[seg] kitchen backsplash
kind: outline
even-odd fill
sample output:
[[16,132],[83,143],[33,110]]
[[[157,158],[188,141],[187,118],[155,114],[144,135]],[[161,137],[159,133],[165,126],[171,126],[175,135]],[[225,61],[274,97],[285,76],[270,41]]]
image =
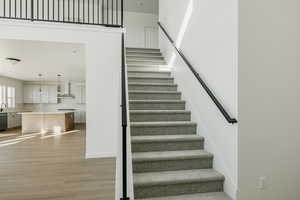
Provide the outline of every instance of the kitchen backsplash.
[[55,104],[24,104],[24,110],[33,111],[57,111],[57,109],[76,109],[80,111],[85,111],[86,106],[84,105],[86,104],[80,104],[76,103],[75,99],[61,99],[61,103]]

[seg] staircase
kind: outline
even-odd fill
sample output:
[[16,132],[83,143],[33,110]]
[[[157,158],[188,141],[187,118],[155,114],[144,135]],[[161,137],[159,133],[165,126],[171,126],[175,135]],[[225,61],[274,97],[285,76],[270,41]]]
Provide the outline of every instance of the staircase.
[[128,84],[130,117],[133,161],[134,191],[135,199],[140,200],[231,200],[223,191],[224,176],[212,169],[213,159],[213,155],[204,150],[204,138],[196,134],[197,124],[191,121],[191,112],[185,109],[185,101],[181,100],[181,93],[178,91],[170,72],[164,68],[165,62],[159,49],[126,48],[128,71]]

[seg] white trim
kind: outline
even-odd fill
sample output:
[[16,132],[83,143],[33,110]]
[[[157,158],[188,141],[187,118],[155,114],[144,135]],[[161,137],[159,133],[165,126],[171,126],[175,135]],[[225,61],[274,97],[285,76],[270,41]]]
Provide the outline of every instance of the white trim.
[[46,22],[36,21],[32,21],[8,19],[1,19],[0,22],[1,25],[23,27],[39,28],[43,28],[60,29],[82,31],[97,32],[102,31],[100,32],[115,33],[121,33],[124,31],[123,28],[118,28],[106,27],[99,25],[86,25],[82,24],[78,25],[79,24],[64,23]]
[[108,153],[97,153],[95,154],[86,154],[85,158],[87,159],[98,158],[116,158],[117,156],[116,154]]

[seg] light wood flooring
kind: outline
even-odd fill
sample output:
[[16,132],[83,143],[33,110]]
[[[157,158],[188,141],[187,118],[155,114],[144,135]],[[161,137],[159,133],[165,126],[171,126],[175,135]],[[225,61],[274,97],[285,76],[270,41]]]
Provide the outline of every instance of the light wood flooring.
[[77,130],[54,136],[50,134],[46,135],[35,134],[21,135],[21,130],[17,129],[5,132],[0,132],[0,200],[114,200],[115,192],[115,159],[85,159],[85,130],[83,126],[79,126]]

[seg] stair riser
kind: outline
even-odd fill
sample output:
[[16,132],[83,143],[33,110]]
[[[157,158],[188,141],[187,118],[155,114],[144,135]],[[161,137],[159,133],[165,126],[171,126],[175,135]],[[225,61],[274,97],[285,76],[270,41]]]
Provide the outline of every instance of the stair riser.
[[154,56],[152,57],[157,56],[161,56],[163,55],[159,52],[151,52],[153,53],[149,52],[151,53],[147,52],[139,52],[129,51],[131,52],[127,52],[126,55],[129,56],[143,56],[147,57],[147,56],[151,57]]
[[189,113],[175,113],[171,114],[165,113],[167,114],[144,113],[145,114],[137,113],[131,113],[130,116],[130,121],[133,122],[145,122],[170,121],[190,121],[191,119],[191,114]]
[[154,61],[146,60],[142,61],[144,60],[137,60],[139,61],[133,60],[127,60],[127,64],[130,65],[138,65],[136,64],[144,65],[148,65],[146,64],[151,65],[166,65],[166,62],[164,61],[156,61],[152,60]]
[[160,72],[162,73],[157,72],[159,73],[149,72],[142,72],[144,71],[138,72],[132,72],[128,71],[128,77],[131,76],[147,77],[148,76],[156,77],[169,78],[171,77],[171,73],[170,72],[168,73]]
[[134,52],[143,53],[161,53],[159,49],[146,49],[132,48],[128,48],[130,49],[126,49],[126,53]]
[[203,149],[204,147],[204,141],[202,140],[197,140],[193,141],[184,141],[170,142],[164,141],[166,142],[146,142],[136,143],[132,143],[132,152],[147,152],[158,151],[162,151],[189,150],[196,150]]
[[170,85],[165,86],[157,85],[133,85],[129,84],[128,89],[128,90],[132,90],[149,91],[177,91],[177,85],[172,85],[168,86]]
[[196,125],[192,125],[188,126],[142,126],[134,127],[136,126],[131,126],[131,135],[136,136],[158,135],[177,135],[192,134],[196,134]]
[[134,78],[128,77],[128,82],[131,83],[163,83],[172,84],[174,83],[174,79],[170,78],[172,79],[167,79],[151,78]]
[[149,66],[145,65],[128,65],[127,68],[129,70],[145,71],[168,71],[170,68],[168,66],[164,65],[160,66],[161,65],[147,65]]
[[140,56],[136,55],[138,56],[127,55],[126,59],[127,58],[129,60],[147,60],[160,61],[164,61],[164,58],[163,57],[155,56]]
[[149,161],[139,162],[133,161],[133,169],[134,173],[154,172],[165,171],[184,170],[197,169],[201,169],[212,168],[212,158],[193,158],[195,159],[169,160],[153,161]]
[[156,94],[156,93],[151,94],[143,93],[129,93],[129,100],[180,100],[181,98],[181,94],[179,93],[171,94],[165,93],[167,94],[160,93]]
[[129,105],[129,109],[132,110],[184,110],[185,108],[185,104],[184,102],[174,103],[141,103],[131,102]]
[[205,182],[183,183],[178,183],[161,185],[151,186],[134,186],[134,192],[135,198],[143,198],[154,197],[169,196],[176,195],[189,194],[198,193],[211,192],[215,192],[222,191],[223,189],[223,181],[213,181],[209,182]]

